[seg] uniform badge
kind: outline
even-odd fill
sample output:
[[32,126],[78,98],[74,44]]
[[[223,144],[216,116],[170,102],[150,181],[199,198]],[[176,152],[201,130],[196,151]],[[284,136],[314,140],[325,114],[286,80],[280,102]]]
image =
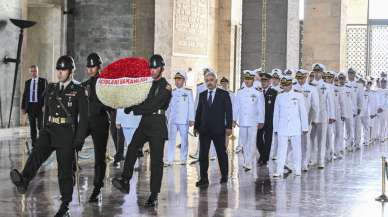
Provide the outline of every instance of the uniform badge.
[[257,96],[253,94],[249,97],[251,97],[253,103],[255,101],[256,97]]
[[182,96],[184,101],[186,101],[186,99],[188,95],[187,94],[183,94]]
[[72,107],[72,100],[71,102],[72,98],[70,95],[68,103],[68,107]]

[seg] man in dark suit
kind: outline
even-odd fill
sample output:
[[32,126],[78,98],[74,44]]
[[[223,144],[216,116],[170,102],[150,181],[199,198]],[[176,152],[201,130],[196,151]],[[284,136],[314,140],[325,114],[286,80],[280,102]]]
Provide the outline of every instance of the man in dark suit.
[[228,179],[228,158],[226,148],[226,135],[229,136],[232,132],[232,106],[230,97],[227,91],[217,88],[217,78],[215,72],[210,71],[205,75],[205,79],[207,90],[202,92],[199,96],[198,106],[196,112],[194,130],[195,135],[199,132],[200,146],[199,156],[200,166],[200,179],[196,184],[197,187],[207,187],[209,184],[208,178],[209,156],[209,152],[211,141],[213,141],[215,147],[222,176],[220,183],[227,183]]
[[32,65],[29,70],[32,78],[26,81],[22,99],[22,109],[23,113],[27,113],[28,115],[30,127],[30,132],[32,143],[33,148],[36,142],[37,136],[37,129],[42,129],[43,117],[43,113],[42,109],[44,104],[43,93],[47,86],[47,80],[39,77],[38,66],[36,65]]
[[272,141],[273,131],[273,118],[274,106],[276,98],[278,92],[270,86],[270,79],[272,78],[271,74],[264,72],[260,73],[261,78],[262,90],[264,95],[265,101],[265,120],[263,129],[258,129],[257,138],[256,142],[258,150],[260,154],[260,157],[258,161],[259,166],[266,165],[269,159]]

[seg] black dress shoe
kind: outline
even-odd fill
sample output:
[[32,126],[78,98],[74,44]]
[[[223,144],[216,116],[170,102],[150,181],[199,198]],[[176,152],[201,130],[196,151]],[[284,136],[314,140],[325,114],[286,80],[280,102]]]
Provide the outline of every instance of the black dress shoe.
[[15,169],[13,169],[12,171],[11,169],[10,176],[11,180],[16,187],[18,192],[21,194],[24,194],[27,190],[28,185],[26,180],[25,179],[19,171]]
[[123,178],[113,178],[112,182],[113,186],[119,190],[123,193],[127,194],[129,193],[130,183],[129,185],[129,180],[127,180]]
[[95,187],[93,190],[93,191],[89,199],[89,203],[94,203],[99,201],[99,197],[101,192],[99,187]]
[[208,179],[201,179],[197,182],[196,183],[196,187],[203,188],[205,188],[209,186],[209,182]]
[[157,206],[158,202],[158,194],[156,193],[151,193],[151,194],[145,204],[146,207],[153,207]]
[[62,203],[59,210],[58,211],[54,217],[70,217],[69,208],[69,207],[68,203]]
[[222,177],[220,180],[220,184],[224,184],[228,182],[228,178],[226,177]]

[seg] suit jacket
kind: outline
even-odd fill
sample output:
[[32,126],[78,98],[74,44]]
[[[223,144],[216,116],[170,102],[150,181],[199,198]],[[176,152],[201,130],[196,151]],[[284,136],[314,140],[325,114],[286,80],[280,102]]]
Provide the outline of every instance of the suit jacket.
[[275,101],[278,93],[276,90],[271,87],[270,86],[264,95],[265,101],[265,118],[264,127],[273,127],[273,117]]
[[[37,87],[38,85],[37,92],[37,97],[38,103],[40,107],[43,107],[44,103],[43,93],[47,86],[47,80],[39,77],[38,80]],[[30,79],[25,82],[25,86],[22,98],[22,103],[21,108],[26,111],[28,112],[30,95],[30,85],[32,80]]]
[[198,106],[196,112],[194,129],[199,131],[199,133],[208,133],[220,135],[225,135],[225,129],[232,129],[232,106],[230,97],[228,92],[224,90],[217,88],[215,93],[213,102],[210,107],[207,100],[208,90],[204,91],[199,95]]

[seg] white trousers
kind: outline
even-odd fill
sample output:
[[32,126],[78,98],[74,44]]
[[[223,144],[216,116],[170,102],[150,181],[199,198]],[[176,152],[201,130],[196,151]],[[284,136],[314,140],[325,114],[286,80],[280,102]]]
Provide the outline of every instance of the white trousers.
[[327,129],[326,147],[326,150],[325,159],[331,160],[331,156],[332,157],[334,153],[334,149],[335,133],[335,123],[331,123],[333,124],[328,124]]
[[292,163],[294,167],[295,173],[296,174],[301,174],[301,137],[300,135],[296,136],[286,136],[278,135],[278,146],[277,153],[278,161],[277,159],[276,173],[281,174],[285,173],[284,172],[284,167],[287,156],[287,153],[289,141],[292,149],[291,154],[292,152]]
[[345,131],[346,142],[345,146],[348,148],[352,148],[352,147],[354,143],[354,133],[355,129],[354,124],[355,126],[354,121],[355,120],[352,116],[351,118],[346,118],[344,122],[345,122]]
[[311,126],[310,124],[308,133],[304,134],[302,134],[301,138],[301,142],[302,166],[303,168],[307,168],[310,160],[312,151],[311,144],[310,136],[311,132]]
[[130,145],[132,139],[135,132],[137,128],[130,128],[124,127],[123,128],[122,127],[124,136],[125,140],[125,143],[128,145]]
[[241,144],[243,148],[244,165],[251,168],[255,165],[256,161],[256,145],[257,127],[255,126],[240,126],[239,131],[239,144]]
[[325,156],[327,132],[327,127],[328,123],[316,123],[312,126],[311,135],[311,139],[312,149],[316,151],[314,154],[315,156],[312,157],[312,159],[313,163],[317,162],[319,166],[324,166],[325,160]]
[[379,132],[379,136],[378,136],[380,140],[387,138],[388,132],[387,134],[388,128],[388,113],[387,109],[383,109],[385,110],[381,113],[379,115],[377,118],[379,118],[380,121],[379,126],[380,127]]
[[168,129],[169,134],[169,138],[167,148],[167,162],[171,163],[172,162],[174,161],[175,156],[176,144],[176,140],[177,132],[179,132],[181,144],[180,153],[180,157],[182,161],[186,161],[187,160],[188,148],[188,135],[189,125],[187,124],[169,124],[169,131]]
[[334,151],[337,155],[338,154],[345,149],[344,142],[344,138],[345,122],[340,119],[337,119],[335,123],[335,144]]
[[362,127],[362,117],[358,116],[357,115],[354,119],[355,129],[354,133],[355,143],[354,141],[355,146],[360,146],[361,142],[362,134],[363,125]]
[[271,158],[274,159],[272,158],[277,157],[276,154],[277,156],[278,143],[278,139],[277,135],[273,134],[273,137],[271,151]]
[[364,117],[360,117],[360,120],[356,127],[357,131],[359,131],[359,136],[356,137],[356,143],[361,144],[361,142],[364,144],[368,145],[371,137],[370,130],[371,125],[371,121],[370,117],[366,116],[362,116]]

